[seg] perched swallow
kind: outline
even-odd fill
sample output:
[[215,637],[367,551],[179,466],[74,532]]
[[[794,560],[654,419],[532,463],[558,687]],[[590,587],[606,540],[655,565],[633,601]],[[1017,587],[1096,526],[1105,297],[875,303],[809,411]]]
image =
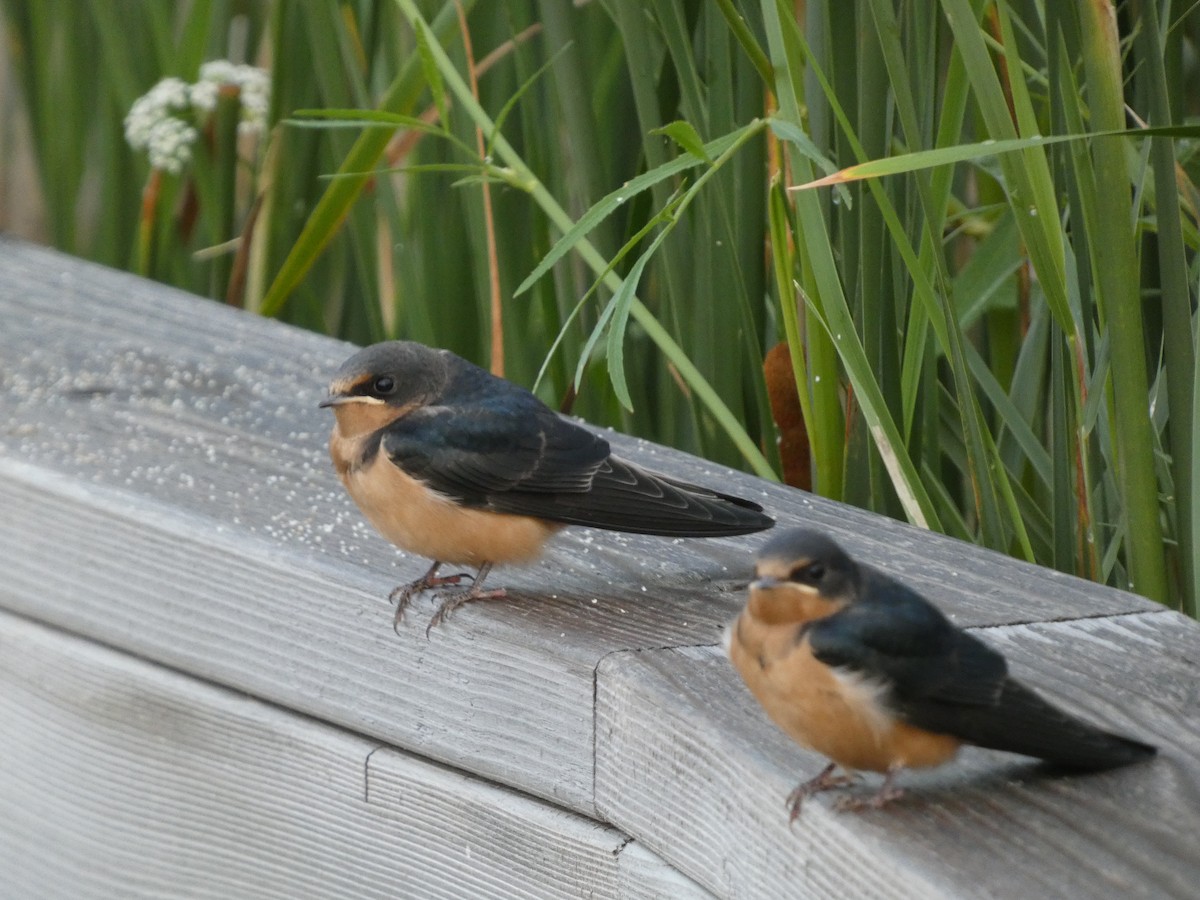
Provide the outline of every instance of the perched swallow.
[[962,743],[1028,755],[1069,770],[1096,771],[1147,760],[1157,752],[1153,746],[1101,730],[1053,706],[1009,676],[1003,655],[952,623],[922,596],[872,567],[858,564],[829,537],[807,529],[789,529],[769,540],[759,553],[746,607],[727,633],[727,649],[733,664],[774,722],[798,743],[833,760],[819,775],[798,786],[786,799],[793,822],[806,796],[852,782],[853,775],[834,775],[838,765],[849,773],[864,770],[886,773],[880,792],[865,800],[842,799],[837,808],[879,807],[903,794],[892,783],[901,769],[936,766],[952,760]]
[[[494,564],[527,562],[537,557],[548,539],[566,524],[662,536],[707,537],[745,534],[770,528],[775,523],[753,502],[643,470],[612,455],[605,439],[555,413],[527,390],[495,376],[449,352],[402,340],[368,346],[348,359],[336,373],[322,407],[332,407],[336,420],[330,439],[330,455],[344,486],[371,523],[390,541],[405,550],[434,560],[423,577],[392,592],[398,628],[407,604],[417,593],[472,578],[471,588],[451,593],[430,622],[431,628],[464,602],[505,596],[504,589],[482,591],[483,581]],[[477,574],[436,575],[443,563],[476,567]]]

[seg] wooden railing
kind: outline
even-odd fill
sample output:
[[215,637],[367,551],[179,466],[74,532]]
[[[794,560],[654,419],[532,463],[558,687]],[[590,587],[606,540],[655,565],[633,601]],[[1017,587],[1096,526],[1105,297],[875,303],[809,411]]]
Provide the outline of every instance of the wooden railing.
[[0,810],[0,896],[570,896],[675,897],[1194,896],[1200,884],[1200,700],[1200,626],[1141,598],[1036,567],[617,434],[605,434],[621,454],[649,467],[759,499],[782,523],[824,526],[860,557],[907,581],[1007,653],[1015,673],[1067,707],[1163,748],[1155,762],[1100,775],[1055,779],[1029,760],[969,748],[953,766],[904,776],[907,797],[877,812],[837,813],[820,797],[789,830],[783,796],[822,762],[797,748],[765,719],[718,648],[721,631],[740,607],[758,537],[687,542],[567,529],[538,566],[496,570],[512,599],[468,606],[425,639],[432,600],[420,600],[396,636],[386,594],[426,565],[398,553],[363,522],[331,472],[325,447],[330,417],[315,406],[349,346],[28,245],[0,241]]

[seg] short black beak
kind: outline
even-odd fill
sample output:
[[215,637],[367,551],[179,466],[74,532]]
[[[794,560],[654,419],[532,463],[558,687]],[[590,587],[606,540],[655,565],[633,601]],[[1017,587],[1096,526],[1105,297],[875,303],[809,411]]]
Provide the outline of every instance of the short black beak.
[[318,403],[318,408],[327,408],[336,406],[344,402],[346,398],[341,396],[327,396],[325,399]]

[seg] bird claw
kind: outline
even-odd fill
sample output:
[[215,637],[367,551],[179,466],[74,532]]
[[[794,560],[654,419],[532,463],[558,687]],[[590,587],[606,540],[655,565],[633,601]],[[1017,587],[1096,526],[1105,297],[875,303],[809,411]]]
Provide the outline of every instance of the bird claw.
[[875,794],[865,797],[841,797],[834,805],[834,810],[838,812],[856,811],[869,808],[877,810],[903,796],[906,791],[895,786],[894,781],[897,775],[903,768],[899,765],[894,765],[888,769],[883,783]]
[[481,600],[500,599],[507,596],[506,590],[502,588],[483,590],[477,584],[467,589],[439,595],[445,599],[428,622],[425,638],[429,639],[432,629],[441,624],[457,609],[465,604]]
[[834,805],[835,811],[842,812],[858,811],[864,809],[877,809],[904,796],[904,789],[885,784],[879,791],[872,795],[865,797],[841,797]]
[[435,562],[423,576],[410,584],[398,587],[389,594],[389,601],[397,606],[393,624],[394,631],[399,635],[399,628],[408,605],[415,596],[425,591],[446,586],[458,586],[464,578],[472,582],[471,587],[441,595],[444,601],[431,618],[426,630],[426,637],[429,638],[432,628],[440,624],[456,609],[464,604],[478,600],[501,598],[508,596],[503,588],[483,591],[482,584],[492,567],[492,562],[484,562],[475,575],[465,572],[442,576],[436,574],[441,562]]
[[458,586],[464,578],[474,581],[476,576],[466,572],[462,572],[445,576],[436,576],[436,565],[420,578],[408,584],[396,587],[388,596],[389,602],[397,607],[394,617],[393,630],[398,634],[406,610],[413,598],[425,591],[445,586]]
[[789,811],[789,827],[799,817],[804,800],[808,797],[821,792],[850,785],[858,781],[860,777],[856,774],[834,775],[837,763],[831,763],[816,776],[800,784],[790,792],[785,801],[785,805]]

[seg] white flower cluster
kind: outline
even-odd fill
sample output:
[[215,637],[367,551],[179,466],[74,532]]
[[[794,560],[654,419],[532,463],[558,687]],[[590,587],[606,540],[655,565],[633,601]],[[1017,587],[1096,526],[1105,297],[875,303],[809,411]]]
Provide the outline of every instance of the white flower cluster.
[[270,84],[267,71],[253,66],[234,64],[226,60],[215,60],[203,64],[200,69],[200,80],[190,88],[191,101],[194,108],[210,112],[215,106],[220,87],[228,85],[238,88],[241,107],[239,133],[261,133],[265,126],[270,98]]
[[164,79],[135,101],[124,121],[126,140],[133,149],[146,151],[153,167],[176,175],[191,158],[191,146],[199,135],[192,122],[196,113],[209,113],[215,108],[221,87],[228,85],[238,88],[240,107],[239,133],[260,133],[265,126],[269,102],[269,78],[265,70],[218,59],[201,65],[199,81],[190,85],[181,79],[172,77]]
[[191,144],[197,137],[197,130],[175,114],[190,109],[189,85],[181,79],[172,77],[161,80],[148,92],[135,101],[124,121],[126,141],[136,150],[146,150],[153,167],[177,174],[191,157]]

